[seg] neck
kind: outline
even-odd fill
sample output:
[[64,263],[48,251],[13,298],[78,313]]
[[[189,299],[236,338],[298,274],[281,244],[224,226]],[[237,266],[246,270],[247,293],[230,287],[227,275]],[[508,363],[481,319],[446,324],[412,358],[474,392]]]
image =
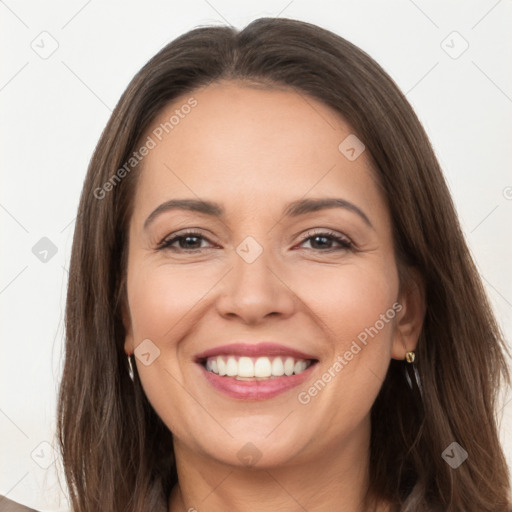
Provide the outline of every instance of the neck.
[[317,453],[314,459],[294,464],[293,461],[277,466],[262,468],[256,466],[251,468],[229,465],[200,455],[175,441],[175,454],[177,462],[179,484],[172,490],[169,502],[169,512],[223,512],[227,510],[236,512],[250,510],[279,510],[283,512],[302,510],[310,512],[323,512],[335,510],[342,512],[366,512],[365,494],[368,488],[369,452],[369,424],[367,430],[363,427],[349,439],[338,441],[335,446],[325,446],[322,453]]

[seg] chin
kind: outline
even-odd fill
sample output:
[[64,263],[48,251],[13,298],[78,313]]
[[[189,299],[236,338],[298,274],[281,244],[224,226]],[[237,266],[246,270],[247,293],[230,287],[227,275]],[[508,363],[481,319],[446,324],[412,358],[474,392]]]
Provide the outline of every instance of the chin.
[[[222,443],[217,439],[214,443],[208,438],[204,443],[203,449],[211,457],[224,464],[239,467],[252,467],[256,469],[268,469],[283,466],[292,462],[310,443],[311,439],[287,435],[287,431],[281,430],[274,435],[268,433],[273,429],[266,430],[263,434],[247,428],[243,427],[236,431],[230,430],[233,438],[225,437]],[[275,428],[276,424],[271,428]]]

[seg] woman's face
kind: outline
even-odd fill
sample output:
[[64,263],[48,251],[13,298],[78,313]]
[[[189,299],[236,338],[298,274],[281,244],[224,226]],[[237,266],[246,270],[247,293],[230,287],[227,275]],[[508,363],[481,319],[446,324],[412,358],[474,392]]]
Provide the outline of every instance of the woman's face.
[[[392,225],[384,198],[375,181],[368,156],[348,125],[331,109],[310,97],[290,91],[261,89],[224,81],[181,97],[161,113],[142,140],[149,149],[135,172],[140,172],[129,231],[127,336],[124,350],[136,354],[137,367],[145,393],[155,410],[174,435],[176,451],[235,465],[256,464],[260,467],[293,464],[345,447],[365,445],[369,434],[369,412],[384,379],[391,357],[402,358],[412,343],[406,317],[407,297],[400,295],[392,241]],[[190,200],[188,209],[168,202]],[[321,200],[329,200],[329,207],[322,207]]]

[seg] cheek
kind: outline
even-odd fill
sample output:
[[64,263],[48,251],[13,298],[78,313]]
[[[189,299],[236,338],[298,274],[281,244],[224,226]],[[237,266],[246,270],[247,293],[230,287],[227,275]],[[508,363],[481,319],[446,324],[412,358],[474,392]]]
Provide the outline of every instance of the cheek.
[[219,280],[208,268],[189,265],[184,267],[163,265],[153,267],[148,265],[139,267],[138,271],[133,273],[132,277],[128,279],[128,295],[135,338],[135,345],[145,338],[164,341],[176,336],[174,330],[182,319],[196,307],[198,307],[201,300],[215,284]]
[[[361,334],[360,339],[364,339],[364,334],[376,324],[381,338],[389,338],[392,330],[392,320],[397,312],[392,307],[398,295],[398,278],[392,262],[388,265],[373,260],[373,262],[362,262],[336,267],[326,267],[301,271],[300,276],[294,283],[293,288],[314,314],[337,350],[341,350]],[[381,315],[385,315],[383,321]]]
[[[155,410],[172,432],[185,436],[191,424],[204,421],[197,409],[197,404],[190,394],[183,391],[184,379],[178,355],[179,340],[200,321],[195,310],[200,311],[202,299],[218,280],[207,268],[189,266],[153,265],[135,261],[128,275],[128,293],[135,348],[144,340],[149,339],[158,348],[154,349],[158,355],[148,366],[136,359],[137,369],[145,395]],[[179,412],[188,411],[186,420]]]
[[307,297],[307,303],[329,343],[325,343],[325,356],[322,367],[311,387],[300,390],[299,403],[312,407],[318,414],[332,421],[334,425],[348,422],[354,425],[367,414],[377,395],[387,372],[391,356],[395,318],[400,306],[395,302],[398,295],[398,278],[393,265],[382,265],[375,261],[373,265],[352,265],[308,273],[301,273],[301,279],[295,283],[295,290],[300,290],[301,297]]

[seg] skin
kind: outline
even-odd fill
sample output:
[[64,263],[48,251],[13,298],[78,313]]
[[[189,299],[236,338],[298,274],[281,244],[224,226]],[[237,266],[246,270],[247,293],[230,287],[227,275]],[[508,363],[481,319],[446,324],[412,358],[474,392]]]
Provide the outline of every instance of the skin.
[[[130,222],[127,279],[128,309],[125,313],[125,350],[128,355],[146,338],[161,352],[147,367],[136,357],[137,368],[145,393],[158,414],[173,433],[179,480],[169,499],[169,511],[241,511],[254,510],[363,512],[362,498],[367,487],[371,409],[392,358],[401,359],[416,346],[424,314],[424,293],[418,275],[400,286],[393,247],[391,218],[366,150],[351,162],[337,148],[352,131],[349,125],[328,106],[290,90],[259,88],[237,82],[218,82],[177,99],[158,116],[143,140],[192,96],[199,104],[144,158]],[[268,339],[313,355],[319,360],[305,384],[267,400],[239,400],[222,395],[209,384],[193,357],[200,352],[241,338],[253,343]],[[403,306],[307,405],[296,398],[323,375],[364,329],[374,325],[396,302]],[[286,203],[303,198],[338,197],[351,202],[366,214],[373,227],[349,209],[331,208],[289,219],[281,215]],[[208,199],[222,204],[227,214],[221,219],[195,212],[174,209],[160,214],[144,229],[144,221],[159,204],[178,198]],[[249,265],[235,250],[247,236],[252,236],[264,251]],[[187,227],[206,237],[174,242],[175,249],[157,250],[158,243]],[[348,250],[333,240],[301,237],[329,230],[356,243],[356,250]],[[251,441],[262,457],[248,469],[236,455]]]

